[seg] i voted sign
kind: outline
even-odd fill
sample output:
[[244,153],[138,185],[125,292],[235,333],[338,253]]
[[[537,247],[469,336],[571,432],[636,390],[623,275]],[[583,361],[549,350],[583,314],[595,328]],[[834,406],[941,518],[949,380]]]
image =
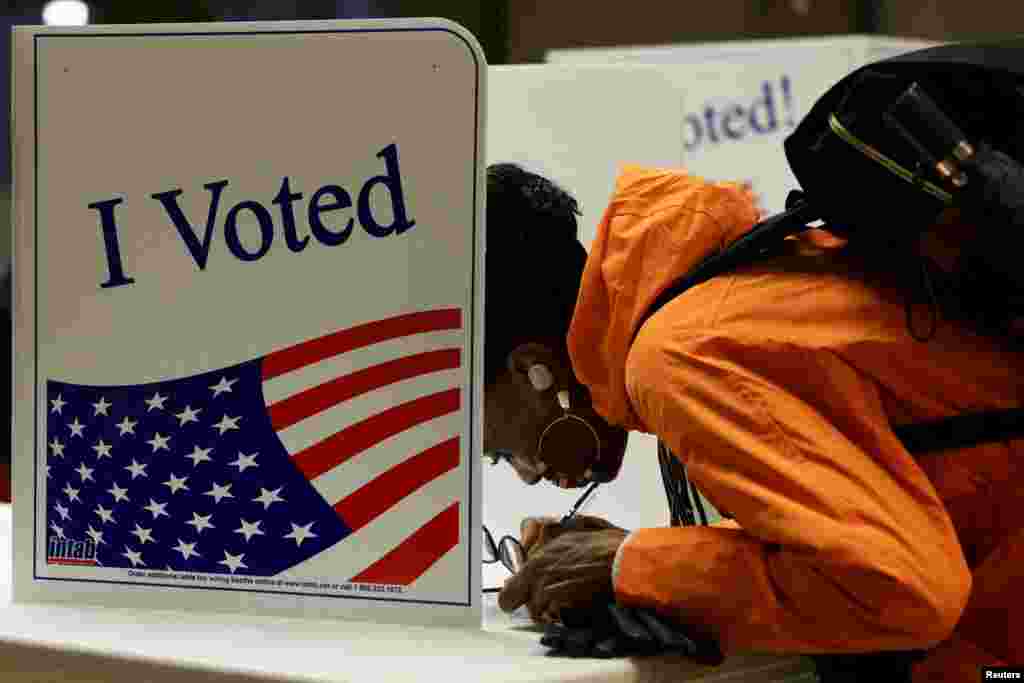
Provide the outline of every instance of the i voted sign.
[[[308,246],[311,236],[323,246],[339,246],[349,240],[356,220],[350,216],[340,229],[329,227],[324,221],[324,214],[354,208],[351,194],[339,185],[327,184],[313,192],[308,204],[308,235],[300,235],[296,222],[295,203],[303,199],[303,193],[292,190],[289,177],[285,176],[277,193],[269,203],[279,208],[280,237],[291,252],[300,253]],[[394,234],[400,235],[413,227],[415,222],[409,219],[405,202],[396,144],[390,144],[376,155],[385,161],[386,173],[369,179],[362,186],[358,194],[357,214],[360,226],[372,237],[385,237]],[[279,230],[267,205],[256,200],[242,200],[226,211],[223,221],[223,237],[225,245],[234,257],[243,262],[257,262],[270,251]],[[178,198],[184,192],[180,188],[153,194],[152,199],[159,201],[199,270],[205,269],[208,261],[213,233],[218,221],[221,198],[230,181],[226,179],[203,185],[209,193],[209,208],[204,226],[200,230],[192,225],[181,209]],[[125,201],[122,196],[89,204],[99,215],[109,276],[100,286],[105,288],[132,284],[135,280],[125,275],[115,213],[116,207]],[[392,219],[383,226],[375,216],[370,200],[375,184],[381,184],[389,192]],[[242,240],[239,215],[247,211],[258,223],[256,247],[249,249]]]
[[15,303],[15,599],[176,608],[272,611],[415,623],[480,623],[479,447],[481,390],[484,163],[482,123],[486,65],[476,41],[463,28],[442,20],[21,28],[14,33]]

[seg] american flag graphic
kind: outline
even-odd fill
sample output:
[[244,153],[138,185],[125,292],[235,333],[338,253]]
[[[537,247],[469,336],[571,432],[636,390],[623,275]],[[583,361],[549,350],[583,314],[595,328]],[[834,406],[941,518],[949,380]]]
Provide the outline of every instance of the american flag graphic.
[[[48,563],[266,577],[304,573],[308,567],[345,573],[329,577],[340,582],[410,586],[459,543],[461,482],[452,482],[460,463],[463,325],[459,309],[441,309],[401,315],[336,332],[244,363],[189,377],[132,386],[86,386],[51,380],[47,384],[46,511]],[[315,565],[329,550],[334,561]]]

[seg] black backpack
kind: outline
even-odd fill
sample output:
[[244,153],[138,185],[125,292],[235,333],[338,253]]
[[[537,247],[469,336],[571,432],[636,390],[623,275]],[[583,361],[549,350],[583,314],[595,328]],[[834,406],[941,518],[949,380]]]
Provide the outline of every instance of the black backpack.
[[[926,49],[868,65],[843,78],[820,98],[785,143],[786,158],[803,189],[790,193],[786,210],[759,223],[725,250],[709,257],[661,293],[645,314],[644,321],[689,288],[770,254],[787,237],[809,230],[810,224],[823,219],[827,230],[843,237],[863,253],[900,254],[916,269],[922,261],[916,244],[945,208],[955,206],[989,228],[977,243],[966,243],[955,281],[944,282],[952,312],[984,333],[997,335],[1016,348],[1020,339],[1013,322],[1024,318],[1024,167],[1016,160],[1024,160],[1024,39],[991,44],[959,44]],[[1024,408],[966,414],[934,422],[896,426],[895,431],[911,453],[919,454],[1024,437]],[[976,151],[972,159],[963,163],[954,156],[955,142],[962,138]],[[961,175],[944,179],[934,167],[941,162]]]

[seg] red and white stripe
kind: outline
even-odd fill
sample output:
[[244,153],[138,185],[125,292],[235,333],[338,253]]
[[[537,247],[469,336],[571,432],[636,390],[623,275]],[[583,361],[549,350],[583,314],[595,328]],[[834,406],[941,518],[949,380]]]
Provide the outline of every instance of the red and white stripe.
[[458,544],[460,519],[458,500],[465,482],[458,476],[464,421],[463,349],[468,347],[460,309],[443,309],[403,315],[350,328],[273,353],[262,360],[263,395],[273,427],[298,468],[355,534],[301,566],[304,576],[317,575],[320,564],[325,574],[364,583],[409,585]]

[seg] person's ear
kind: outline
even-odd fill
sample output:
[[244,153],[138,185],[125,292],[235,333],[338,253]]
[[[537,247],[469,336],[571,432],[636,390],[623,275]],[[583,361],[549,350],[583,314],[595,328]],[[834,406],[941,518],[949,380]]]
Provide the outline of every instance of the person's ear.
[[527,343],[516,347],[508,356],[508,367],[509,371],[521,377],[530,384],[534,391],[541,392],[556,388],[556,384],[563,387],[567,381],[559,376],[565,374],[557,355],[552,350],[543,344]]
[[554,384],[554,377],[548,366],[539,363],[530,366],[527,372],[528,379],[535,391],[542,392],[551,388]]

